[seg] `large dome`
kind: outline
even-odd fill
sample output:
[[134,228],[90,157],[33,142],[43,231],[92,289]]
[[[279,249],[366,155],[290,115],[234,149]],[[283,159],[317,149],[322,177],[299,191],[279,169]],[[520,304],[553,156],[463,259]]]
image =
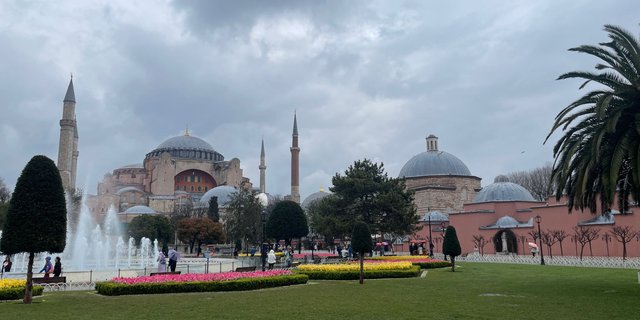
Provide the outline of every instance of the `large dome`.
[[312,202],[316,202],[315,201],[323,198],[331,194],[332,193],[325,192],[323,188],[321,188],[320,191],[313,193],[305,198],[302,203],[301,207],[306,210]]
[[493,183],[485,187],[479,192],[476,195],[473,202],[476,203],[502,201],[536,201],[528,190],[517,184],[508,181],[506,176],[501,175],[496,177]]
[[448,175],[471,176],[471,173],[465,164],[460,159],[453,155],[443,151],[439,151],[437,145],[437,137],[430,135],[427,139],[427,151],[418,154],[411,158],[400,170],[399,177],[406,177],[406,178],[437,175]]
[[213,149],[211,145],[202,139],[189,135],[188,130],[184,135],[173,137],[165,141],[149,153],[148,152],[147,157],[157,157],[166,152],[170,153],[173,158],[201,159],[219,161],[223,161],[224,157],[219,153]]

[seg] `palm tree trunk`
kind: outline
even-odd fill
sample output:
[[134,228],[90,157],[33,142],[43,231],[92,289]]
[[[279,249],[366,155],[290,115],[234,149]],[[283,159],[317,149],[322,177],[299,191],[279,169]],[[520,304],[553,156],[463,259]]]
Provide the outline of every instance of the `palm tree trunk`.
[[34,253],[30,251],[29,255],[28,266],[26,283],[25,290],[25,294],[23,299],[23,303],[26,304],[31,304],[32,302],[32,292],[33,282],[32,284],[33,273],[32,269],[34,260]]

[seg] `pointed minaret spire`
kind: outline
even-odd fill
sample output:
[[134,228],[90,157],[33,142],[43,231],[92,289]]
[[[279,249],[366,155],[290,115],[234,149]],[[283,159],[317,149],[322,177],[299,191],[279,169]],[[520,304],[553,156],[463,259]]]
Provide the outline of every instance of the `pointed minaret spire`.
[[265,160],[264,139],[262,139],[260,157],[260,163],[259,167],[260,173],[260,193],[265,193],[266,191],[265,172],[266,169]]
[[71,75],[71,78],[63,102],[76,102],[75,100],[75,96],[73,84],[73,75]]
[[293,136],[298,136],[297,120],[297,116],[296,113],[298,113],[294,111],[294,117],[293,132]]
[[291,153],[291,200],[300,203],[299,185],[299,157],[300,149],[298,145],[298,139],[297,116],[294,111],[294,121],[292,139],[292,145],[290,149]]

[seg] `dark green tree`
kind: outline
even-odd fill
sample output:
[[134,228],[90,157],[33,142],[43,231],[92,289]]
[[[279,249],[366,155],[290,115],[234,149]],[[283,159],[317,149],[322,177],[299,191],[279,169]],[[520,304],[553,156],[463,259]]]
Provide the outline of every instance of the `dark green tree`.
[[39,155],[33,157],[23,170],[17,182],[13,196],[10,202],[6,221],[0,243],[0,251],[9,255],[24,252],[29,253],[27,273],[27,281],[23,303],[30,304],[32,300],[32,270],[35,253],[43,252],[56,253],[62,252],[66,245],[67,215],[65,196],[63,187],[59,172],[54,162],[45,156]]
[[338,211],[337,201],[340,199],[334,195],[330,195],[312,202],[307,209],[307,214],[309,218],[310,226],[314,233],[322,237],[325,243],[334,243],[334,239],[343,239],[350,235],[353,229],[351,216],[348,215],[344,210]]
[[[357,161],[346,170],[344,175],[336,174],[332,180],[333,186],[330,190],[334,193],[322,199],[323,208],[321,213],[322,217],[313,217],[314,225],[314,230],[323,230],[327,234],[332,233],[337,235],[348,234],[356,221],[363,221],[370,227],[372,232],[380,234],[394,234],[399,235],[412,233],[416,231],[418,219],[413,202],[413,193],[407,190],[403,179],[391,178],[384,172],[383,164],[377,164],[366,159]],[[324,221],[327,225],[321,225]]]
[[308,224],[306,216],[303,210],[299,204],[293,201],[287,200],[276,203],[267,221],[266,228],[267,236],[276,240],[285,240],[287,244],[290,244],[292,238],[301,238],[307,235],[309,232]]
[[443,254],[450,256],[452,264],[452,272],[455,271],[455,258],[461,254],[461,247],[457,235],[456,231],[454,227],[450,225],[446,229],[444,238],[443,243]]
[[207,213],[208,218],[212,220],[214,222],[219,222],[220,219],[219,212],[218,198],[216,196],[212,196],[209,201],[209,205]]
[[563,74],[557,79],[570,79],[577,78],[584,81],[580,89],[591,83],[595,83],[599,86],[565,107],[557,116],[554,124],[544,143],[557,131],[565,132],[554,146],[555,161],[552,173],[552,178],[555,184],[554,193],[557,199],[567,195],[569,209],[589,210],[595,212],[599,204],[603,212],[609,209],[617,201],[621,212],[627,212],[629,196],[640,202],[640,52],[640,45],[637,38],[627,31],[617,26],[605,25],[604,29],[608,34],[610,41],[602,43],[598,46],[584,45],[568,50],[588,54],[601,60],[595,67],[599,72],[590,72],[576,71]]
[[371,252],[373,248],[373,244],[371,238],[371,233],[369,228],[367,224],[363,222],[359,221],[354,223],[353,231],[351,237],[351,243],[353,251],[358,253],[359,260],[360,264],[360,272],[359,283],[363,285],[364,277],[364,270],[363,266],[364,256],[366,252]]
[[152,240],[156,239],[164,245],[168,243],[171,240],[173,232],[171,224],[168,218],[159,215],[143,214],[132,219],[128,227],[129,236],[133,237],[138,244],[143,236]]
[[243,240],[248,247],[248,243],[256,243],[262,237],[262,229],[261,214],[264,207],[256,197],[257,192],[241,186],[237,192],[231,194],[226,208],[225,223],[226,234],[233,240]]
[[9,207],[9,203],[3,203],[5,204],[0,204],[0,230],[2,230],[6,221],[6,219]]

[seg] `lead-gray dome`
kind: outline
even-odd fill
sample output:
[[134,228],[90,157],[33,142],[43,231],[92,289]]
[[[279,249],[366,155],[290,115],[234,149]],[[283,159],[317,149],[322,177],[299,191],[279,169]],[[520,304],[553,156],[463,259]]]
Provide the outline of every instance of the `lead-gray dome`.
[[427,145],[427,151],[418,154],[413,157],[404,165],[400,171],[399,176],[408,178],[415,177],[439,175],[447,175],[470,176],[472,175],[467,167],[460,159],[453,155],[443,151],[438,151],[438,138],[434,135],[430,134],[426,139]]
[[536,201],[528,190],[517,184],[508,181],[507,176],[500,175],[495,178],[494,183],[493,183],[485,187],[479,192],[476,195],[473,202],[476,203],[502,201]]
[[313,193],[305,198],[303,202],[302,203],[301,207],[306,210],[312,202],[314,202],[327,196],[331,194],[329,193],[324,191],[324,189],[320,189],[320,191]]
[[219,161],[223,161],[224,157],[219,153],[213,149],[211,145],[202,139],[189,135],[188,130],[184,135],[173,137],[165,141],[149,153],[148,152],[147,157],[157,157],[166,152],[170,153],[173,158],[201,159]]
[[221,185],[211,189],[205,193],[202,197],[199,202],[201,206],[208,207],[210,199],[214,196],[218,197],[217,198],[218,204],[221,208],[222,207],[226,206],[231,199],[231,195],[238,191],[233,187],[225,185]]

